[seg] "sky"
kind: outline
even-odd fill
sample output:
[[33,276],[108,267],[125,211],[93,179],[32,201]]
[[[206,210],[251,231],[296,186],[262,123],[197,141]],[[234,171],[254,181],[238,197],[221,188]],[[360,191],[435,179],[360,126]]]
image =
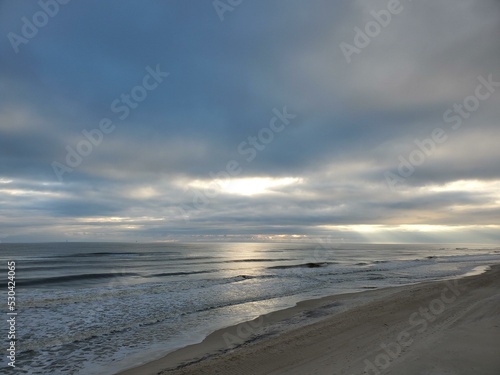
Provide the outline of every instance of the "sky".
[[328,239],[334,242],[416,243],[498,243],[500,239],[500,4],[497,0],[386,1],[372,0],[242,0],[100,1],[52,0],[30,1],[0,0],[0,242],[75,241],[294,241]]

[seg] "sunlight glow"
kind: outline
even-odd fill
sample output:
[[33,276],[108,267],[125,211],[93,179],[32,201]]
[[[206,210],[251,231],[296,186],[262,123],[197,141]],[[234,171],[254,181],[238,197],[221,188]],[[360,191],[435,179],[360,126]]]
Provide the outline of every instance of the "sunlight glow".
[[199,189],[214,189],[214,188],[223,193],[248,196],[276,192],[280,189],[292,185],[302,183],[303,179],[302,178],[288,177],[282,178],[260,177],[254,177],[250,178],[239,178],[224,180],[220,180],[206,181],[196,180],[190,183],[189,186]]
[[459,226],[445,225],[434,225],[412,224],[406,224],[402,225],[351,225],[337,226],[331,225],[319,226],[323,229],[344,231],[348,232],[369,233],[392,232],[438,232],[461,231],[471,229],[500,229],[500,225],[463,225]]
[[458,180],[443,185],[439,185],[427,186],[421,188],[426,191],[439,192],[451,192],[462,191],[471,192],[471,191],[484,193],[483,192],[489,193],[488,192],[499,194],[497,193],[500,192],[500,181],[498,180],[489,181],[473,180]]
[[129,196],[133,197],[135,199],[147,199],[155,197],[159,195],[159,194],[156,189],[150,186],[144,186],[132,190],[129,194]]
[[46,191],[25,190],[23,189],[9,189],[3,188],[5,189],[0,189],[0,195],[3,194],[15,196],[28,196],[53,197],[57,198],[59,197],[63,197],[64,195],[63,193]]

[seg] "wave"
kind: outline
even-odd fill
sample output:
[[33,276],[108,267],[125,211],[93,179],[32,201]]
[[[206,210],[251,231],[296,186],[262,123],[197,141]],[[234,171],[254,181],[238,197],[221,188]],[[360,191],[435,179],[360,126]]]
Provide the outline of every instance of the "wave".
[[325,267],[331,264],[336,264],[338,263],[330,262],[316,263],[310,262],[312,263],[307,263],[291,265],[284,265],[267,267],[267,269],[281,269],[300,268],[316,268]]
[[381,280],[386,279],[386,277],[382,275],[374,274],[369,274],[367,278],[369,280]]
[[129,277],[152,278],[159,277],[178,276],[209,273],[218,272],[218,270],[204,270],[202,271],[178,272],[173,272],[159,273],[147,275],[132,272],[110,273],[101,273],[81,274],[50,277],[26,279],[18,279],[18,286],[29,286],[64,283],[80,281],[87,281],[107,279],[122,277]]
[[157,277],[174,276],[179,276],[186,275],[199,274],[210,273],[219,272],[219,270],[202,270],[204,271],[200,271],[180,272],[160,273],[148,275],[146,275],[142,277],[149,278]]
[[222,263],[227,263],[254,262],[267,262],[286,261],[291,261],[296,259],[285,258],[281,258],[283,259],[242,259],[232,260],[222,261]]
[[[163,251],[153,252],[149,251],[147,252],[98,252],[78,253],[59,255],[54,255],[47,258],[65,258],[96,257],[119,256],[143,256],[160,255],[164,255],[181,254],[177,251]],[[185,258],[174,258],[177,259],[196,259],[213,258],[211,257],[189,257]]]
[[[199,262],[193,262],[177,263],[177,265],[192,265],[213,264],[221,264],[244,263],[248,263],[271,262],[292,261],[297,259],[295,258],[289,258],[269,259],[259,258],[257,259],[242,259],[220,260],[214,260]],[[203,258],[196,258],[190,257],[192,258],[175,259],[169,258],[168,261],[175,260],[190,260],[188,261],[194,260],[201,259]],[[218,257],[208,257],[202,259],[214,259]]]
[[24,280],[20,279],[18,281],[18,285],[21,286],[39,285],[46,284],[51,284],[69,282],[85,280],[85,281],[92,280],[111,278],[119,277],[140,276],[139,274],[135,273],[103,273],[97,274],[82,274],[61,276],[41,278],[25,279]]
[[111,256],[121,256],[125,255],[134,256],[139,256],[144,253],[132,252],[93,252],[89,253],[76,253],[72,254],[56,255],[49,257],[52,258],[64,258],[83,257],[90,257]]

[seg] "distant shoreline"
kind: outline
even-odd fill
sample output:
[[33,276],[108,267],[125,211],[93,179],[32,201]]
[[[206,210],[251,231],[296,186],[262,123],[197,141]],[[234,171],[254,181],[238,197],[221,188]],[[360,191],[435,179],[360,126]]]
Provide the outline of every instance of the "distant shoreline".
[[[364,370],[374,374],[385,369],[400,369],[399,373],[411,374],[423,365],[441,369],[445,366],[461,369],[464,362],[474,361],[471,353],[487,357],[481,361],[481,369],[470,370],[475,374],[497,374],[500,369],[500,362],[495,355],[488,356],[489,351],[500,353],[500,312],[500,265],[494,265],[491,269],[478,275],[466,276],[453,280],[434,281],[331,296],[299,302],[293,307],[263,315],[251,321],[242,323],[215,331],[198,344],[190,345],[172,352],[157,360],[117,373],[121,375],[176,374],[308,374],[362,374]],[[455,347],[457,355],[434,358],[434,362],[415,360],[428,355],[432,351],[447,350],[440,342]],[[476,353],[480,348],[473,345],[475,341],[489,343],[486,352]],[[456,341],[455,336],[466,335],[463,341]],[[484,317],[483,321],[477,321],[477,316]]]

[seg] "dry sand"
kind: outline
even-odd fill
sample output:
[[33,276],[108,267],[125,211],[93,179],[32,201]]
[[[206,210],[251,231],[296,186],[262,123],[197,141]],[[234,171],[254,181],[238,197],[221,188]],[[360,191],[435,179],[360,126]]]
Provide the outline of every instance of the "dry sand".
[[336,375],[387,374],[412,375],[500,375],[500,264],[484,274],[450,281],[432,282],[329,297],[303,302],[292,308],[265,315],[254,320],[214,332],[201,343],[180,349],[158,360],[120,373],[120,375],[179,374],[221,375],[238,374]]

